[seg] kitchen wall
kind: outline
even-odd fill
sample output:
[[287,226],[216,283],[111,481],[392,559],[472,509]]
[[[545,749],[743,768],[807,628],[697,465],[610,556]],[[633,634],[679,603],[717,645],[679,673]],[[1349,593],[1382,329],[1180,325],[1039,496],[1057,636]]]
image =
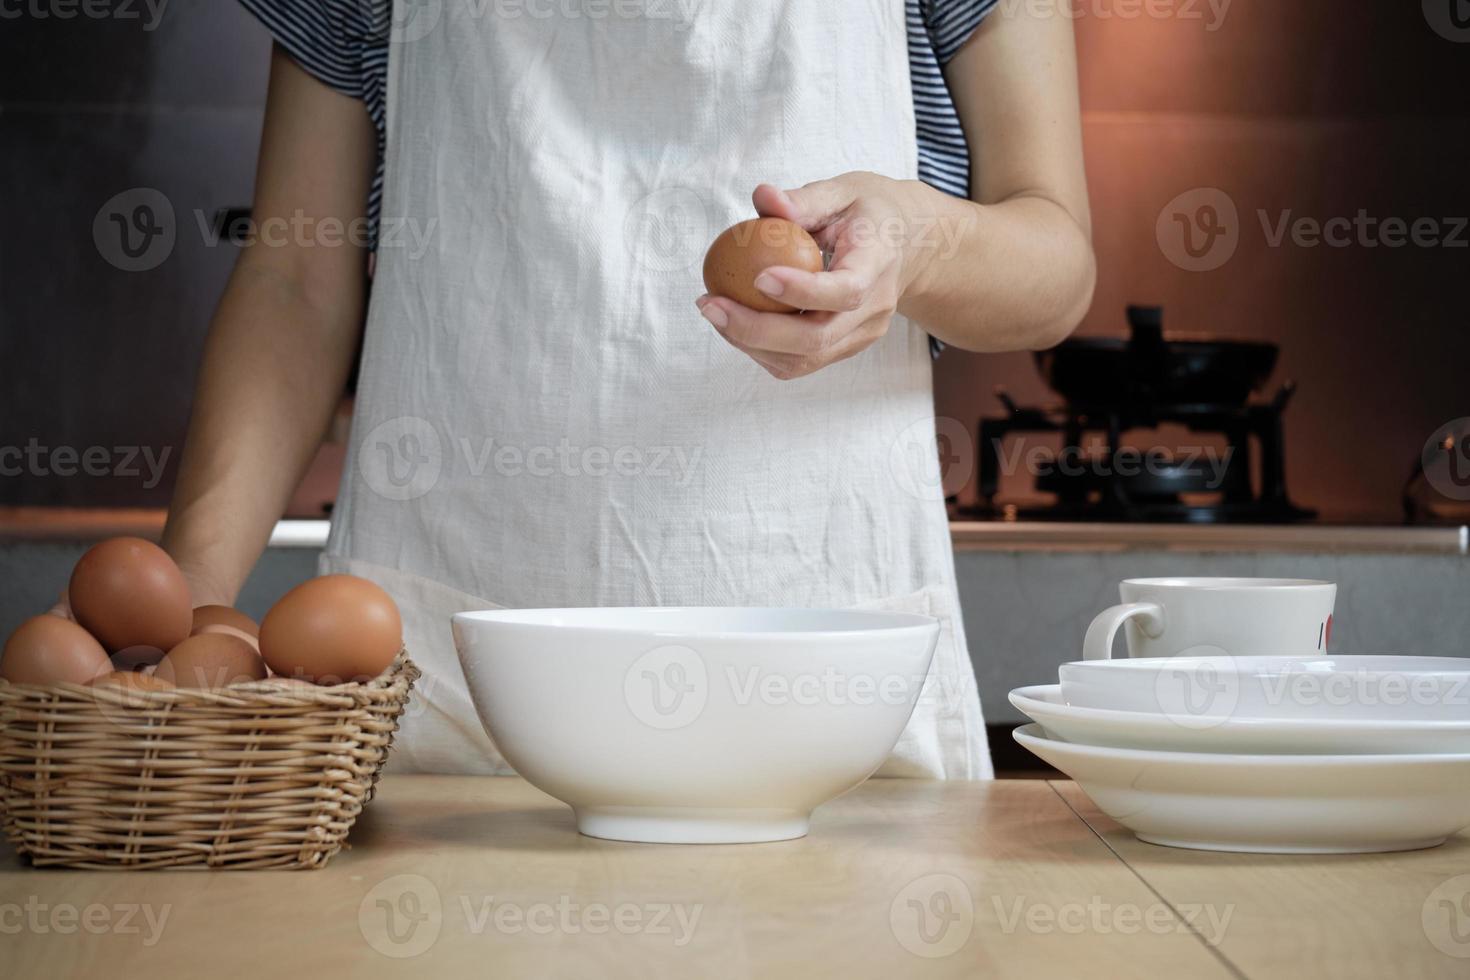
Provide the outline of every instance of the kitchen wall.
[[[1451,4],[1470,16],[1462,0],[1380,3],[1259,0],[1077,0],[1085,137],[1099,273],[1095,303],[1080,333],[1123,335],[1126,303],[1164,304],[1167,327],[1279,342],[1283,352],[1269,391],[1290,378],[1300,385],[1287,414],[1288,479],[1294,497],[1336,517],[1396,521],[1401,489],[1428,437],[1444,422],[1470,414],[1470,290],[1470,230],[1463,226],[1470,209],[1470,24],[1458,32],[1447,27]],[[1047,401],[1047,393],[1026,355],[981,356],[950,352],[937,370],[939,409],[974,432],[977,417],[999,411],[992,388],[1004,384],[1021,402]],[[1371,219],[1431,220],[1436,234],[1458,237],[1454,247],[1389,247],[1375,230],[1340,247],[1271,240],[1282,221],[1355,219],[1362,210]],[[1172,215],[1195,216],[1204,204],[1216,204],[1227,230],[1198,264],[1216,268],[1192,272]],[[1210,241],[1196,223],[1197,248]],[[1162,215],[1170,236],[1156,232]]]
[[[95,0],[87,5],[106,16],[86,16],[78,3],[40,1],[0,6],[0,328],[0,446],[27,450],[18,478],[12,453],[0,482],[0,504],[162,505],[166,502],[188,415],[194,376],[207,322],[235,259],[236,247],[212,239],[215,210],[250,203],[270,43],[252,17],[231,0]],[[111,213],[125,217],[134,249],[149,243],[136,258],[127,257]],[[141,228],[171,226],[173,234],[147,238]],[[134,188],[153,188],[167,198],[171,219],[156,196]]]
[[[1076,7],[1088,157],[1099,263],[1099,289],[1084,334],[1120,333],[1126,302],[1161,302],[1175,328],[1279,341],[1284,349],[1277,377],[1301,384],[1288,416],[1289,475],[1295,496],[1337,515],[1393,521],[1409,466],[1436,425],[1470,412],[1464,366],[1470,359],[1465,278],[1470,230],[1458,229],[1460,247],[1392,247],[1370,236],[1341,245],[1271,242],[1276,226],[1303,218],[1431,219],[1434,233],[1448,238],[1469,210],[1470,28],[1456,29],[1449,17],[1465,0],[1356,4],[1309,0],[1079,0]],[[250,16],[226,0],[94,4],[106,17],[59,17],[69,4],[42,1],[0,24],[0,391],[0,446],[33,447],[20,478],[0,478],[0,504],[163,504],[182,437],[203,330],[235,254],[209,227],[218,210],[249,202],[269,41]],[[1026,354],[978,357],[951,350],[938,365],[938,410],[974,433],[976,417],[997,410],[991,389],[1003,383],[1025,402],[1048,398]],[[1219,206],[1226,228],[1201,260],[1189,261],[1172,215],[1194,218],[1206,202]],[[172,233],[130,258],[109,215],[122,215],[137,246],[150,224],[163,226],[160,200],[136,188],[157,188],[173,210]],[[91,463],[106,476],[68,475],[92,449]],[[1033,0],[1002,0],[1001,17]]]

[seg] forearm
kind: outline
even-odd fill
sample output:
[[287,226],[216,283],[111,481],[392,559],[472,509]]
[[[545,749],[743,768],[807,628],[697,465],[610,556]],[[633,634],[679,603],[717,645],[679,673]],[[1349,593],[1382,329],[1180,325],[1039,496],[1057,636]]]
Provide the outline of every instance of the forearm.
[[162,543],[189,576],[196,603],[232,603],[320,443],[343,392],[359,332],[360,309],[348,302],[334,310],[317,307],[289,277],[246,256],[235,271],[212,326],[202,362],[190,429]]
[[899,311],[951,346],[973,351],[992,352],[1046,348],[1060,342],[1077,326],[1090,304],[1095,282],[1095,261],[1087,231],[1061,206],[1046,197],[1020,194],[994,204],[982,205],[947,195],[923,185],[913,185],[916,199],[913,239],[909,247],[915,266],[912,281],[899,302]]
[[274,49],[253,212],[262,227],[281,224],[294,230],[285,242],[260,237],[244,248],[213,320],[202,361],[188,436],[163,541],[189,579],[196,603],[232,603],[320,443],[341,396],[361,335],[366,292],[366,251],[360,243],[312,237],[329,220],[348,228],[363,219],[375,152],[375,133],[362,102],[332,91],[308,75],[278,47]]
[[1063,0],[1042,0],[1038,3],[998,8],[945,67],[946,81],[970,144],[970,201],[952,198],[924,185],[916,209],[935,211],[952,222],[954,246],[945,254],[930,250],[918,258],[915,279],[899,306],[942,340],[967,350],[990,351],[1045,348],[1061,341],[1078,324],[1090,304],[1095,278],[1071,10]]

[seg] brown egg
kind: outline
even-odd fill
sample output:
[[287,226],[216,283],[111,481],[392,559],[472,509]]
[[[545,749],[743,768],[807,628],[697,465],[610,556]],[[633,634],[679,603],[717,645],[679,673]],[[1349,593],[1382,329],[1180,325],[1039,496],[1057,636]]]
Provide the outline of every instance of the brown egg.
[[709,293],[732,299],[756,311],[790,313],[798,310],[759,291],[754,284],[756,277],[768,267],[783,266],[814,272],[823,271],[823,256],[819,245],[808,232],[794,223],[780,218],[760,218],[739,223],[723,232],[714,242],[707,253],[703,268],[704,282]]
[[338,683],[375,677],[389,666],[402,646],[402,627],[399,611],[387,593],[370,581],[350,575],[328,575],[308,581],[289,591],[268,613],[261,624],[260,641],[262,656],[276,675],[322,683]]
[[237,637],[220,633],[203,633],[186,639],[169,651],[154,671],[154,676],[181,688],[223,688],[235,683],[262,680],[267,676],[264,661],[250,644]]
[[118,651],[111,655],[112,666],[114,671],[125,672],[138,671],[155,666],[165,656],[165,651],[155,647],[147,646],[133,646]]
[[92,687],[113,686],[138,691],[164,691],[177,689],[175,685],[164,679],[141,671],[118,671],[98,677],[89,683]]
[[143,539],[124,537],[103,541],[86,552],[75,566],[67,592],[75,618],[112,653],[132,646],[148,646],[170,650],[188,636],[192,621],[189,589],[184,577],[169,555],[156,545]]
[[84,684],[113,670],[106,652],[93,636],[76,623],[51,615],[41,615],[27,620],[9,637],[0,656],[0,677],[18,684],[46,685],[65,682]]
[[194,609],[191,636],[203,633],[220,633],[235,636],[246,641],[258,651],[259,625],[248,616],[231,607],[220,605],[205,605]]

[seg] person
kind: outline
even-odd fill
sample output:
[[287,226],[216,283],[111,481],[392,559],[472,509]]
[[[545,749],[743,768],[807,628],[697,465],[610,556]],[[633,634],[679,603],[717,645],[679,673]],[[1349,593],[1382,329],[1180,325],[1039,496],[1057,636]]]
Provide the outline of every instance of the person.
[[[1063,0],[1004,6],[973,0],[713,4],[644,0],[241,0],[275,35],[253,215],[293,234],[243,249],[210,329],[164,545],[187,573],[197,604],[232,602],[327,428],[355,365],[358,375],[351,442],[321,568],[376,580],[400,603],[408,649],[426,675],[396,746],[396,765],[433,772],[508,772],[474,714],[450,639],[450,614],[472,608],[646,605],[856,607],[925,612],[944,624],[926,693],[881,775],[984,779],[993,774],[958,602],[945,507],[930,478],[937,455],[930,341],[976,352],[1044,348],[1066,337],[1087,310],[1094,280],[1071,23]],[[721,229],[757,213],[799,222],[831,252],[827,270],[768,269],[756,284],[801,314],[762,313],[702,290],[699,260]],[[327,236],[368,222],[369,235]]]

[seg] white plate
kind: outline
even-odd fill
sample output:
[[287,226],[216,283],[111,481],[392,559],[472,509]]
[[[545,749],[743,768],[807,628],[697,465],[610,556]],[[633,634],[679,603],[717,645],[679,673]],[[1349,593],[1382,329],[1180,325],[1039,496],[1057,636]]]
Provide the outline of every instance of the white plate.
[[529,783],[574,807],[579,831],[590,836],[649,842],[722,843],[782,840],[805,835],[812,808],[860,783],[887,758],[908,721],[926,679],[939,632],[936,619],[910,614],[831,610],[711,608],[585,608],[470,612],[452,616],[453,635],[475,710],[504,757]]
[[1058,668],[1064,702],[1081,707],[1159,713],[1187,723],[1195,717],[1309,718],[1470,721],[1470,659],[1433,657],[1331,656],[1293,658],[1233,656],[1145,658],[1067,663]]
[[1147,750],[1281,754],[1323,754],[1470,753],[1470,721],[1417,721],[1349,720],[1326,718],[1277,719],[1222,716],[1171,716],[1150,712],[1110,710],[1069,705],[1062,700],[1060,684],[1020,688],[1009,694],[1011,704],[1044,727],[1049,736],[1078,744]]
[[1196,849],[1272,853],[1358,853],[1409,850],[1434,846],[1470,824],[1470,755],[1260,755],[1165,752],[1078,745],[1045,737],[1040,725],[1029,724],[1014,731],[1016,741],[1072,778],[1103,812],[1148,843]]

